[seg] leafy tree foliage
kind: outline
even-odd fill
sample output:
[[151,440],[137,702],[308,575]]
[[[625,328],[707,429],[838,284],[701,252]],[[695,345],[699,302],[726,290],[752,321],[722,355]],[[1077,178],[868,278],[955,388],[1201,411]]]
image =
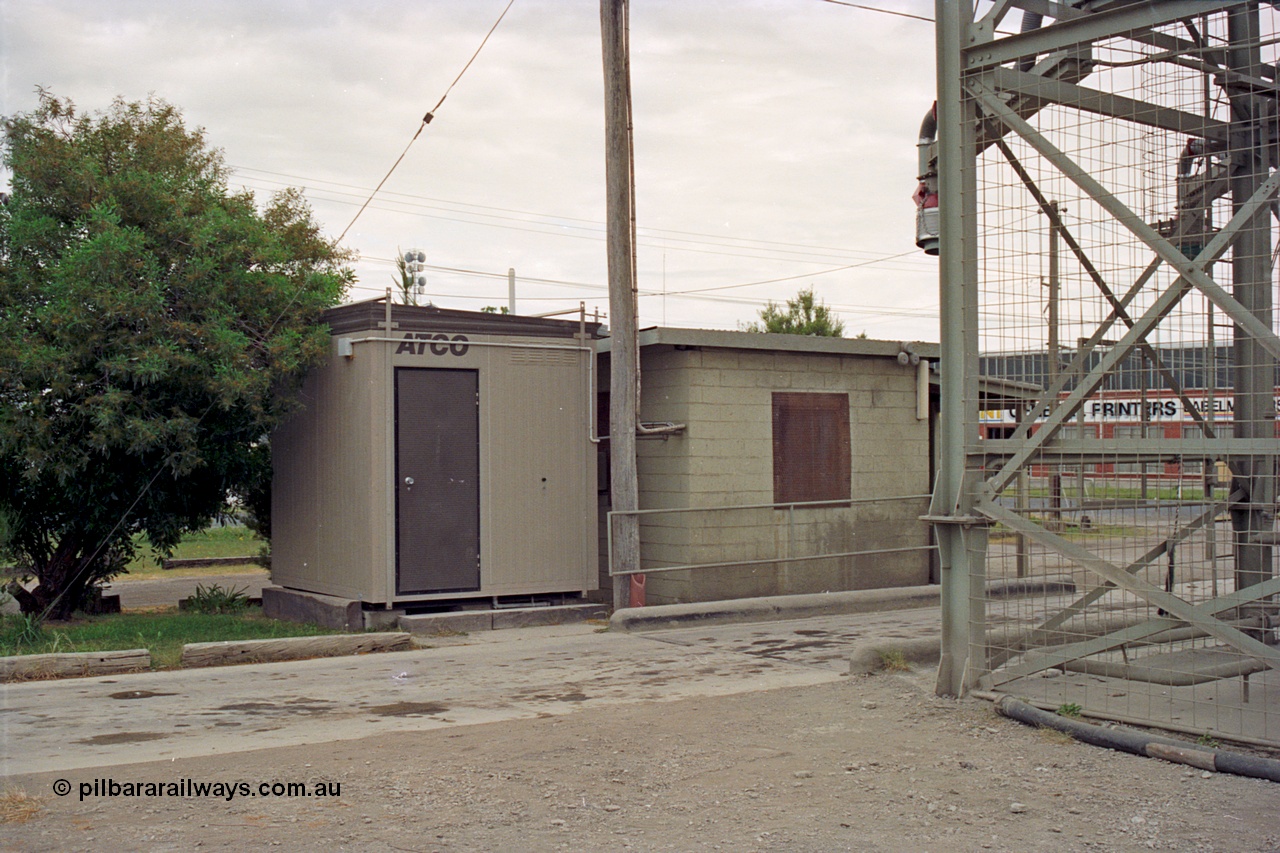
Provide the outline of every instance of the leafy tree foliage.
[[38,581],[32,590],[10,585],[25,612],[62,617],[84,603],[95,584],[124,570],[139,532],[165,552],[186,532],[204,529],[234,495],[260,497],[271,473],[267,436],[287,411],[301,377],[327,351],[328,335],[318,314],[338,302],[351,280],[350,255],[323,237],[299,191],[282,191],[260,211],[251,193],[229,191],[222,154],[207,144],[202,130],[186,128],[179,110],[163,101],[116,102],[103,113],[83,114],[72,102],[42,91],[38,109],[3,119],[3,160],[12,173],[12,195],[0,209],[0,509],[11,527],[8,545],[19,577]]
[[816,299],[813,289],[800,290],[795,298],[787,300],[785,309],[770,300],[759,312],[761,322],[749,324],[746,331],[802,335],[839,337],[843,336],[843,322],[837,319],[832,311]]

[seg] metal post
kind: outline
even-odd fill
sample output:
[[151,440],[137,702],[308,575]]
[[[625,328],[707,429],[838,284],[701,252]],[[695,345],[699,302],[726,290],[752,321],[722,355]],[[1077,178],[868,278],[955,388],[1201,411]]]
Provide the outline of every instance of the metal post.
[[[1086,492],[1085,479],[1086,467],[1083,462],[1077,466],[1077,511],[1082,507],[1086,499]],[[1076,438],[1084,441],[1086,426],[1085,409],[1082,405],[1076,412]],[[1083,385],[1087,371],[1087,359],[1078,359],[1077,387]],[[1085,352],[1088,345],[1087,339],[1079,338],[1077,344],[1077,352]],[[1081,519],[1078,512],[1075,517],[1077,522]],[[1091,356],[1091,348],[1088,352]]]
[[[1146,351],[1142,351],[1139,363],[1140,367],[1139,385],[1140,389],[1140,438],[1149,438],[1150,414],[1148,406],[1148,361]],[[1140,499],[1146,501],[1149,496],[1149,487],[1148,464],[1144,459],[1140,464]],[[1181,481],[1182,472],[1178,474]]]
[[[1060,212],[1058,201],[1049,201],[1049,217],[1047,321],[1048,326],[1047,355],[1047,388],[1056,387],[1061,367],[1060,336],[1059,230],[1058,225]],[[1050,482],[1050,529],[1057,531],[1062,528],[1062,474],[1059,465],[1051,467]]]
[[787,545],[785,555],[788,559],[792,557],[794,553],[794,516],[795,506],[793,504],[788,506],[788,522]]
[[973,0],[936,0],[940,245],[941,362],[940,463],[930,515],[936,519],[941,569],[942,631],[941,653],[936,690],[941,695],[961,695],[975,685],[984,663],[975,657],[975,643],[981,643],[985,634],[984,615],[985,527],[967,527],[975,500],[974,488],[966,474],[966,447],[977,443],[978,389],[977,384],[978,294],[975,138],[976,108],[963,89],[964,55],[973,27]]
[[508,273],[508,313],[513,316],[516,314],[516,280],[514,268],[509,268]]
[[[1026,578],[1029,573],[1029,540],[1024,533],[1019,532],[1015,535],[1016,559],[1015,564],[1017,578]],[[1029,509],[1029,473],[1025,467],[1019,470],[1016,483],[1016,501],[1019,514],[1025,517]]]
[[[1275,493],[1275,456],[1234,457],[1231,462],[1235,488],[1244,490],[1246,497],[1230,511],[1235,535],[1235,590],[1263,582],[1272,575],[1272,546],[1257,540],[1257,534],[1271,534]],[[1233,434],[1236,438],[1275,438],[1274,386],[1275,359],[1237,324],[1234,337],[1234,411]],[[1239,232],[1232,251],[1233,294],[1237,301],[1268,328],[1272,328],[1270,215],[1264,207]],[[1268,127],[1256,97],[1246,90],[1231,96],[1231,188],[1233,211],[1238,211],[1268,176],[1263,146]],[[1228,11],[1228,63],[1234,71],[1247,75],[1262,75],[1259,41],[1259,10],[1257,4],[1243,4]]]
[[[639,509],[636,448],[638,353],[637,317],[632,218],[633,190],[631,164],[631,129],[628,42],[628,0],[601,0],[601,16],[605,101],[607,244],[611,324],[610,433],[611,496],[615,514],[614,535],[609,543],[614,570],[627,573],[639,568],[639,519],[632,511]],[[629,606],[631,579],[626,573],[613,577],[614,608]]]
[[[1215,438],[1220,435],[1220,426],[1217,422],[1215,398],[1218,381],[1218,367],[1214,306],[1210,301],[1207,305],[1206,325],[1207,337],[1205,396],[1205,416],[1212,427]],[[1212,577],[1212,597],[1218,596],[1218,567],[1217,522],[1216,515],[1214,521],[1206,526],[1205,551],[1205,559],[1210,565]],[[1216,496],[1215,490],[1217,485],[1218,457],[1206,453],[1204,479],[1204,493],[1207,500],[1212,503]]]

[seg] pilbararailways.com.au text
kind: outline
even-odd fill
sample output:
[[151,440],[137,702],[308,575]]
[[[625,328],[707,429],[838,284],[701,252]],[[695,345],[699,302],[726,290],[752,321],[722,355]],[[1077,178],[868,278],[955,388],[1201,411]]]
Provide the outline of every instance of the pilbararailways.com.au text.
[[[140,798],[169,797],[188,798],[219,798],[229,802],[237,798],[272,797],[341,797],[341,782],[322,780],[311,782],[206,782],[189,779],[173,781],[144,781],[132,780],[120,782],[113,778],[78,782],[79,801],[89,798],[135,797]],[[54,793],[61,797],[71,793],[72,787],[68,780],[60,779],[53,783]]]

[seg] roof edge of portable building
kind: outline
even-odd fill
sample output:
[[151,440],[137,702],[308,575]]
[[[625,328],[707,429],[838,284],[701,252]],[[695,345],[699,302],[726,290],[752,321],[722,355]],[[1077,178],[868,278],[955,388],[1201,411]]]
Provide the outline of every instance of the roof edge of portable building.
[[[442,332],[499,335],[515,335],[571,338],[578,334],[583,325],[578,319],[558,319],[442,308],[433,305],[419,306],[392,303],[391,309],[393,332]],[[385,324],[387,306],[385,296],[374,299],[340,305],[325,311],[320,320],[329,326],[331,334],[338,335],[382,329]],[[600,337],[601,323],[587,320],[584,329],[589,338]]]

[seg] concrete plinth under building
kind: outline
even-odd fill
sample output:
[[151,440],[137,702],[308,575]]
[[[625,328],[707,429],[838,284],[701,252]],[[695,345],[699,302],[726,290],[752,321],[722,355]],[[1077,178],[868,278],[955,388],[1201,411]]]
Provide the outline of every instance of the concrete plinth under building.
[[274,586],[262,589],[263,612],[269,618],[310,623],[337,630],[399,629],[416,634],[460,633],[568,623],[607,618],[609,609],[606,605],[588,602],[550,603],[540,606],[489,607],[472,603],[465,609],[425,613],[408,613],[405,608],[367,609],[360,601]]

